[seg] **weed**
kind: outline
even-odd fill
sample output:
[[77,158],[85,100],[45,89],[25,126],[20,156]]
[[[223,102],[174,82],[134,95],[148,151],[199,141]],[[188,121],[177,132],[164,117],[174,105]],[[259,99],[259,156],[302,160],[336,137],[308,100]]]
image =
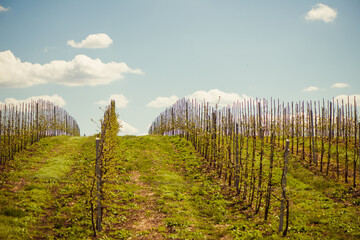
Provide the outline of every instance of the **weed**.
[[24,210],[17,208],[8,207],[4,207],[2,210],[2,214],[9,217],[21,218],[25,216],[26,216],[26,214]]

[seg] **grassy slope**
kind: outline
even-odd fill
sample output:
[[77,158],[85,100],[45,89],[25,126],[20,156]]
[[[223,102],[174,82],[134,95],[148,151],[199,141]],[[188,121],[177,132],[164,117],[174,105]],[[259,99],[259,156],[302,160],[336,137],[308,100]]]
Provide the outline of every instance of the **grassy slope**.
[[54,236],[66,236],[67,231],[74,231],[71,226],[74,221],[77,225],[81,224],[84,217],[77,212],[78,216],[72,216],[72,212],[74,208],[82,208],[81,203],[77,202],[77,196],[85,193],[81,189],[83,183],[79,184],[79,179],[83,174],[74,174],[84,165],[86,149],[86,145],[93,143],[89,138],[71,137],[62,136],[58,137],[43,139],[17,155],[14,160],[6,166],[5,171],[1,172],[0,193],[0,239],[50,239]]
[[[274,199],[268,223],[263,223],[263,210],[254,217],[250,211],[239,204],[239,199],[233,197],[198,155],[190,144],[184,140],[176,137],[153,136],[133,137],[121,137],[113,169],[110,173],[106,186],[107,198],[102,234],[98,237],[104,239],[193,239],[256,239],[261,238],[276,239],[280,237],[276,232],[278,224],[278,202]],[[94,138],[57,137],[42,140],[42,142],[19,154],[11,166],[7,166],[7,173],[1,175],[0,192],[0,238],[16,239],[43,238],[85,239],[92,235],[90,211],[88,202],[94,159]],[[291,200],[289,237],[296,239],[356,239],[360,237],[360,215],[359,206],[354,205],[343,185],[334,183],[312,173],[291,158],[288,181],[289,195]],[[279,181],[279,174],[275,172],[275,180]],[[277,163],[281,163],[280,154]]]

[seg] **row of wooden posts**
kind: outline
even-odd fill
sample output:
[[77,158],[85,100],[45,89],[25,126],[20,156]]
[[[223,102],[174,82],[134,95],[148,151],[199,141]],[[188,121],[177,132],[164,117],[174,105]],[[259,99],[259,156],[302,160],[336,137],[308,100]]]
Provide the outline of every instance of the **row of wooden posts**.
[[80,135],[80,130],[76,120],[67,113],[63,108],[56,106],[51,102],[39,99],[40,100],[23,103],[17,105],[11,104],[0,104],[0,164],[4,164],[5,162],[13,159],[15,154],[16,153],[44,137],[62,135]]
[[[172,135],[183,135],[194,142],[196,148],[205,153],[208,160],[209,144],[216,139],[220,140],[222,134],[232,139],[236,136],[251,136],[250,129],[255,138],[263,137],[266,143],[269,143],[271,134],[273,131],[276,147],[284,149],[286,139],[290,139],[290,151],[301,158],[304,163],[311,165],[322,174],[333,177],[346,183],[351,183],[355,188],[360,182],[360,164],[358,164],[359,154],[359,126],[356,99],[347,99],[347,101],[318,101],[282,103],[274,100],[245,100],[223,108],[219,110],[216,106],[209,106],[209,103],[200,103],[195,100],[182,99],[158,116],[149,129],[149,133]],[[221,146],[220,142],[215,146]]]
[[[217,170],[218,176],[230,186],[234,186],[243,203],[253,209],[255,214],[259,213],[261,206],[264,206],[264,218],[267,219],[270,209],[271,197],[273,196],[281,201],[280,218],[284,216],[284,208],[288,208],[288,200],[285,193],[286,179],[276,183],[273,178],[275,169],[278,175],[281,168],[282,178],[286,177],[287,165],[285,156],[284,161],[276,161],[275,154],[280,150],[284,150],[288,154],[297,155],[299,160],[325,175],[331,175],[345,182],[349,182],[351,176],[353,185],[360,184],[355,173],[360,171],[357,167],[359,156],[357,113],[356,101],[329,101],[297,102],[285,103],[278,100],[250,99],[219,109],[218,105],[212,106],[208,103],[183,98],[168,108],[156,118],[150,127],[149,134],[178,135],[192,142],[195,147],[209,163],[213,167]],[[281,222],[278,230],[282,231],[283,224]],[[267,166],[263,165],[266,158]]]

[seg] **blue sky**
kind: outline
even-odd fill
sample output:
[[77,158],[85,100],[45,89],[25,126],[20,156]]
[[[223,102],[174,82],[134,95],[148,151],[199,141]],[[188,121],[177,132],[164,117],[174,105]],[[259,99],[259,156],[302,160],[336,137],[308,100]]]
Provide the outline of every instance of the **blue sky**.
[[117,100],[119,117],[123,122],[122,134],[144,134],[155,117],[176,100],[183,97],[191,97],[216,102],[220,94],[223,105],[246,97],[275,98],[286,101],[329,99],[356,95],[360,100],[360,1],[248,1],[192,0],[172,1],[166,0],[140,1],[136,0],[126,1],[22,1],[18,0],[0,1],[0,103],[13,103],[33,97],[42,96],[64,107],[78,122],[83,134],[89,135],[98,132],[97,126],[91,119],[98,121],[102,115],[101,110],[111,97]]

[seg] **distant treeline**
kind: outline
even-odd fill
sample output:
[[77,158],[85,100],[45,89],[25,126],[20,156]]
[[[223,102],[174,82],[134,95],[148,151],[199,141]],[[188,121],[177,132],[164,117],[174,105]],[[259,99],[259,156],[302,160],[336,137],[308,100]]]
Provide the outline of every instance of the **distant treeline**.
[[0,104],[0,164],[3,164],[7,161],[13,159],[14,154],[44,137],[62,135],[80,135],[80,130],[78,125],[74,118],[69,115],[63,108],[56,106],[51,102],[39,99],[41,100],[33,101],[26,103],[22,103],[17,105],[9,104]]

